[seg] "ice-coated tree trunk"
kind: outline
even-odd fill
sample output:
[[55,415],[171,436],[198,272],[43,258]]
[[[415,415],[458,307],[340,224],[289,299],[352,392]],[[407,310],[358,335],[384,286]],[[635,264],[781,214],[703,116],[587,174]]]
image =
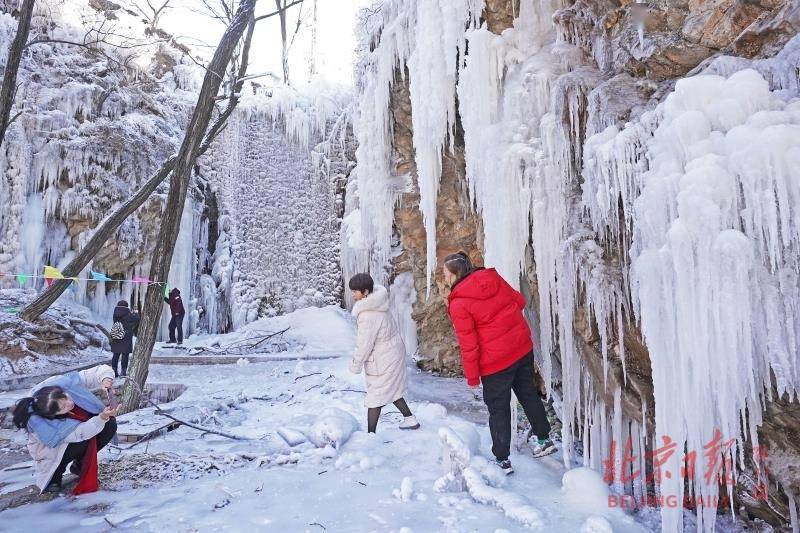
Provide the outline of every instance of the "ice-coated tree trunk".
[[[125,220],[147,201],[149,197],[155,190],[174,170],[177,157],[173,156],[164,162],[156,174],[147,181],[138,192],[101,223],[95,230],[86,244],[62,271],[65,278],[70,278],[78,276]],[[240,60],[240,68],[227,107],[216,120],[206,135],[194,158],[200,157],[205,153],[222,130],[238,104],[249,59],[249,51],[255,24],[251,20],[242,49]],[[52,305],[69,286],[69,279],[57,280],[46,290],[21,310],[20,317],[28,321],[34,321]]]
[[24,0],[20,9],[18,28],[14,39],[10,46],[6,63],[2,86],[0,90],[0,145],[2,145],[10,121],[10,117],[16,91],[16,82],[22,55],[28,40],[35,0]]
[[[237,45],[248,27],[252,27],[255,0],[242,0],[231,23],[225,32],[207,69],[199,96],[176,161],[175,169],[171,177],[169,191],[162,221],[151,264],[149,279],[157,281],[166,280],[168,276],[187,192],[198,149],[208,127],[214,107],[214,102],[224,78],[227,66],[231,60]],[[155,341],[163,305],[163,286],[154,284],[149,286],[145,298],[132,364],[129,370],[130,378],[135,381],[138,387],[128,382],[123,391],[123,411],[128,412],[138,408],[140,401],[139,388],[143,389],[148,374],[150,358]]]

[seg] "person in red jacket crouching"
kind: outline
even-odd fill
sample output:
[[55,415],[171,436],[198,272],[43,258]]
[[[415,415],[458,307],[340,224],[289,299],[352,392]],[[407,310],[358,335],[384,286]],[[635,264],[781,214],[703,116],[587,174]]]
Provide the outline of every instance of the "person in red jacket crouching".
[[514,472],[509,460],[511,437],[511,391],[513,390],[522,406],[538,440],[533,455],[539,457],[553,453],[556,448],[549,438],[550,426],[534,379],[532,334],[523,313],[526,303],[524,297],[510,286],[494,269],[474,268],[465,252],[460,252],[446,257],[443,268],[445,283],[451,287],[448,303],[448,312],[455,329],[461,352],[463,369],[469,386],[475,389],[482,381],[483,397],[489,412],[489,424],[493,445],[492,450],[500,467],[508,474]]

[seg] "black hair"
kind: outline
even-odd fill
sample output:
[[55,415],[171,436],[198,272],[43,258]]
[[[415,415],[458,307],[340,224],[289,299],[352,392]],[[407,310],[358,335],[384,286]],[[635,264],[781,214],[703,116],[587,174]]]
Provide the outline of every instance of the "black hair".
[[13,424],[19,429],[27,427],[28,422],[32,414],[38,415],[44,418],[52,419],[57,417],[59,409],[58,401],[62,399],[68,399],[63,389],[57,386],[46,386],[36,391],[33,396],[20,399],[15,405],[13,413]]
[[461,280],[474,270],[472,263],[468,255],[463,250],[447,256],[444,261],[444,265],[446,269],[457,277],[456,282]]
[[121,300],[117,302],[117,307],[121,307],[128,308],[129,306],[128,302],[125,300]]
[[351,291],[352,290],[359,291],[363,293],[366,292],[372,293],[374,289],[374,281],[371,276],[367,273],[360,273],[355,275],[350,279],[348,284]]

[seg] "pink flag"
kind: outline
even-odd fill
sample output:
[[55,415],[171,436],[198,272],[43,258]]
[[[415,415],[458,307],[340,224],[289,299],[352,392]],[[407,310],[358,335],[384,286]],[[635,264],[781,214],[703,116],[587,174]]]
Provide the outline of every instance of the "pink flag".
[[152,282],[148,279],[143,277],[138,276],[134,276],[132,280],[133,283],[146,283],[148,284]]

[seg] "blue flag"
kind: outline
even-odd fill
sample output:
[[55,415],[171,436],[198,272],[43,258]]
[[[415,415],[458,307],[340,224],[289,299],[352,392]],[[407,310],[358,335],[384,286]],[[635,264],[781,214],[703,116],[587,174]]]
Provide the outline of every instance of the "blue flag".
[[91,279],[95,281],[100,281],[104,282],[109,281],[113,281],[112,279],[101,273],[93,271],[90,271]]

